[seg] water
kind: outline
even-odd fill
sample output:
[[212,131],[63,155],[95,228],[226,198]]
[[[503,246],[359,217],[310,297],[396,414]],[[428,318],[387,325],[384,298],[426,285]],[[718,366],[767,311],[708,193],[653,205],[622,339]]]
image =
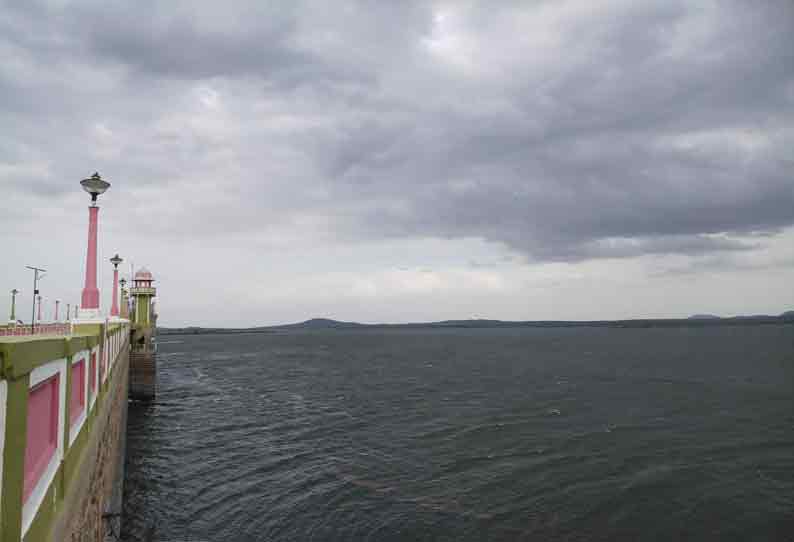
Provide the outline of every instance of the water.
[[791,540],[794,535],[794,326],[763,326],[663,329],[523,329],[339,331],[261,335],[162,336],[159,357],[159,395],[154,406],[131,406],[125,496],[125,540],[294,541],[666,540]]

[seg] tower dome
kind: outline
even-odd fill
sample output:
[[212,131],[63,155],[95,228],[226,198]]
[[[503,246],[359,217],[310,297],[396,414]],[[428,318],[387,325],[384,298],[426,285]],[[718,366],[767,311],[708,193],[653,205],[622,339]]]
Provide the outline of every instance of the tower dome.
[[140,268],[135,274],[133,280],[140,281],[154,281],[152,273],[145,268]]

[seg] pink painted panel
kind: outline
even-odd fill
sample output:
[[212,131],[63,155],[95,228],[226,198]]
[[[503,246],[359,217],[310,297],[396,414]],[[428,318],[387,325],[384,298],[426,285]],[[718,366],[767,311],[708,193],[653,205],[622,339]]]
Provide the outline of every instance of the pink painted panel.
[[96,378],[97,376],[96,353],[90,353],[90,385],[92,394],[96,394],[97,382]]
[[86,364],[84,359],[83,359],[72,365],[72,375],[71,386],[70,407],[69,411],[70,419],[70,425],[74,425],[75,421],[78,419],[85,409],[85,388]]
[[56,374],[33,387],[30,391],[28,402],[26,448],[24,466],[23,502],[26,501],[50,462],[57,449],[59,406],[59,375]]

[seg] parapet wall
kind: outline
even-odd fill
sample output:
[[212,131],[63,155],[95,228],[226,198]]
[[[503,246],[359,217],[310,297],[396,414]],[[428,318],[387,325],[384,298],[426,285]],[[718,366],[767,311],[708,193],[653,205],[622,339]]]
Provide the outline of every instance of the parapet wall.
[[118,471],[123,465],[121,458],[126,427],[129,363],[129,322],[122,322],[76,326],[73,334],[62,337],[0,337],[0,542],[84,541],[89,542],[104,542],[113,515],[120,512],[113,507],[113,493],[119,491]]

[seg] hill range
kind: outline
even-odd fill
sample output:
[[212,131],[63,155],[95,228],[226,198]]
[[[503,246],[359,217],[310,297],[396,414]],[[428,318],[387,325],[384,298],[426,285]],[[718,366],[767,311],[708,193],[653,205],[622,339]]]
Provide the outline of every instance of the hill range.
[[663,327],[699,327],[777,324],[794,324],[794,311],[787,311],[779,315],[756,315],[721,317],[709,314],[698,314],[684,319],[636,319],[614,320],[570,321],[551,320],[545,321],[511,321],[484,319],[452,320],[395,324],[383,323],[369,324],[341,321],[325,318],[314,318],[302,322],[289,324],[240,328],[199,327],[194,326],[173,328],[158,327],[158,335],[260,333],[273,333],[293,331],[317,331],[383,329],[413,329],[428,328],[433,329],[456,328],[470,329],[487,328],[539,328],[584,327],[640,328]]

